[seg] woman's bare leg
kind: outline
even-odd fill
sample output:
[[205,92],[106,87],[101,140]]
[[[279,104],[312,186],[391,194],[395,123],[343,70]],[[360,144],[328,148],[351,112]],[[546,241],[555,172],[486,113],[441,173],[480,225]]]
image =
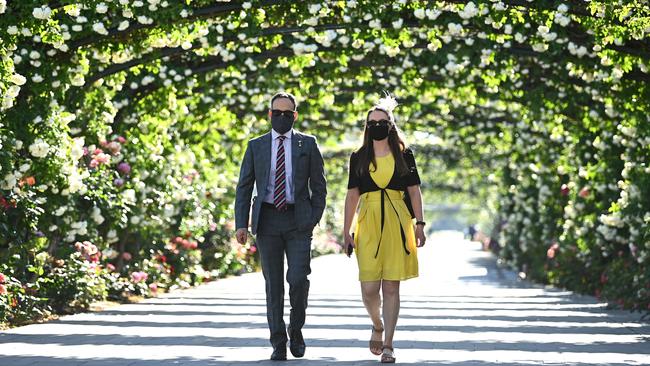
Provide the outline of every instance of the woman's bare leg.
[[[376,330],[380,330],[384,328],[382,323],[380,311],[381,303],[380,291],[381,281],[363,281],[361,284],[363,303],[371,319],[373,326]],[[381,332],[376,332],[372,331],[371,341],[375,341],[382,342],[382,336]],[[372,347],[371,350],[373,353],[377,353],[381,352],[381,347]]]
[[399,291],[400,285],[400,281],[392,281],[384,280],[381,285],[383,296],[383,316],[385,331],[385,336],[384,345],[392,348],[393,338],[399,314],[400,306],[400,296]]

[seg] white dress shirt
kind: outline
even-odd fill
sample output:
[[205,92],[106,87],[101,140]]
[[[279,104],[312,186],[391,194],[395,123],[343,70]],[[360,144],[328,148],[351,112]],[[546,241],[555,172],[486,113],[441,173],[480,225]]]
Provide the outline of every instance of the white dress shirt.
[[[293,128],[283,135],[286,137],[283,142],[285,154],[285,172],[286,182],[285,186],[286,194],[286,202],[290,204],[294,203],[293,191],[292,168],[292,161],[291,157],[292,151],[292,140]],[[263,202],[274,203],[274,198],[276,174],[277,158],[279,139],[280,134],[272,129],[271,134],[272,141],[271,144],[271,163],[269,179],[266,192],[268,192]]]

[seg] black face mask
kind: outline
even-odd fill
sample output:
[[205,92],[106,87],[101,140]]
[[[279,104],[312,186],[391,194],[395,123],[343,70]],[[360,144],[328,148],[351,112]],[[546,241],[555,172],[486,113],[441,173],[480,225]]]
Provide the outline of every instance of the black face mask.
[[369,126],[369,130],[370,136],[373,140],[382,140],[388,137],[390,129],[390,126],[387,124],[379,124],[377,125],[373,125]]
[[294,121],[294,116],[278,115],[280,116],[271,115],[271,122],[273,130],[280,134],[284,134],[289,131],[293,127]]

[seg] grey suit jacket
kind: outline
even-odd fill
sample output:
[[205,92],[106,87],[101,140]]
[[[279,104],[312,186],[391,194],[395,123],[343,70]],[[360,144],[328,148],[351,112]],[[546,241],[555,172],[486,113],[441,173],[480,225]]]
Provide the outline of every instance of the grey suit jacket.
[[[326,182],[323,159],[315,137],[295,131],[292,136],[292,175],[294,192],[296,222],[299,230],[311,230],[320,220],[324,211],[326,200]],[[251,198],[254,184],[257,188],[257,196],[252,198],[252,212],[251,229],[253,234],[257,234],[258,224],[262,203],[266,194],[271,164],[271,134],[270,132],[249,141],[241,166],[239,180],[236,191],[235,214],[236,228],[248,228],[251,209]]]

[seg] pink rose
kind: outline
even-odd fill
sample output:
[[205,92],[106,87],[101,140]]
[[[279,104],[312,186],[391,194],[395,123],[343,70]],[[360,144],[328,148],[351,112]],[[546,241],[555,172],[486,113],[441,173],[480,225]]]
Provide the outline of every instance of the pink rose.
[[585,198],[589,196],[590,192],[589,187],[585,186],[580,190],[579,195],[580,197]]
[[555,250],[551,248],[550,247],[547,251],[547,256],[549,259],[553,259],[555,255]]
[[125,144],[127,140],[123,137],[122,136],[118,136],[117,139],[118,142],[122,144]]
[[7,290],[5,286],[6,285],[0,284],[0,295],[5,295],[7,294]]
[[556,253],[556,252],[559,248],[559,244],[556,242],[551,245],[547,251],[547,256],[549,259],[553,259],[555,257]]
[[130,261],[132,259],[132,255],[130,253],[126,252],[125,251],[122,255],[122,258],[127,261]]
[[562,184],[561,188],[561,192],[562,196],[566,196],[568,195],[570,190],[567,184]]
[[109,271],[115,271],[116,267],[113,264],[109,263],[108,262],[107,266],[106,266]]
[[6,276],[4,274],[0,273],[0,284],[2,284],[6,283]]
[[132,282],[137,283],[145,281],[148,277],[147,273],[140,271],[136,272],[133,272],[131,275]]

